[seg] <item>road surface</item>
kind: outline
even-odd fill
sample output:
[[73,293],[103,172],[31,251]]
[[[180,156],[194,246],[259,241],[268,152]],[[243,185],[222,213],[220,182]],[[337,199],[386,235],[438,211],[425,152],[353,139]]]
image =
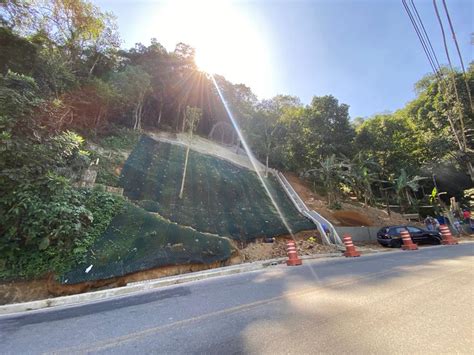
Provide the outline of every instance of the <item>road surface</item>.
[[0,353],[96,353],[229,354],[252,353],[282,354],[339,353],[472,353],[474,348],[473,337],[474,243],[461,245],[423,248],[418,251],[385,253],[348,259],[340,258],[308,262],[298,267],[274,266],[262,271],[215,278],[80,306],[47,310],[0,317]]

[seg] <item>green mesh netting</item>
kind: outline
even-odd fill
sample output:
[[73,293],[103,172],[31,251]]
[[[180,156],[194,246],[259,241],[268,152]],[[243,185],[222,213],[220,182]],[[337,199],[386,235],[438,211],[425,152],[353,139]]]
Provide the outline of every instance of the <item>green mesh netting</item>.
[[[205,264],[227,260],[231,255],[232,248],[228,239],[198,232],[187,227],[183,227],[150,213],[127,202],[122,212],[115,216],[105,232],[94,244],[88,256],[87,261],[61,276],[60,281],[67,284],[72,284],[87,281],[105,279],[161,266],[198,263]],[[86,272],[91,265],[90,271]]]
[[[274,236],[288,233],[259,180],[255,172],[233,164],[225,160],[190,150],[183,200],[179,198],[179,193],[185,158],[186,148],[165,142],[158,142],[147,136],[143,136],[123,167],[120,183],[124,190],[124,195],[148,211],[155,212],[181,225],[191,226],[197,230],[225,236],[244,241],[251,241],[260,236]],[[271,192],[293,231],[297,232],[303,230],[314,229],[314,225],[297,211],[274,177],[270,176],[266,181]]]

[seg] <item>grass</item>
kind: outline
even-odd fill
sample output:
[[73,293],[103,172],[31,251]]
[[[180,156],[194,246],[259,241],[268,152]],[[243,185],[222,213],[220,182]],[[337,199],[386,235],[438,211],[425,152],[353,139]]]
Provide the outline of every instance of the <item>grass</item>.
[[112,150],[132,150],[138,142],[140,138],[141,134],[139,131],[133,130],[126,128],[116,128],[111,135],[109,135],[103,138],[99,139],[98,144],[105,149]]

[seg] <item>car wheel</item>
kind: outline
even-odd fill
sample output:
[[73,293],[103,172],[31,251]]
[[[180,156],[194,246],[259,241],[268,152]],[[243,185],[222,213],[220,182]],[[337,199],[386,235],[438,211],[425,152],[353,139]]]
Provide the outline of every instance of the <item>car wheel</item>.
[[400,240],[396,240],[398,241],[392,241],[391,243],[391,247],[394,248],[400,248],[402,245],[402,241]]
[[432,239],[432,244],[435,245],[440,245],[441,243],[441,239],[435,238]]

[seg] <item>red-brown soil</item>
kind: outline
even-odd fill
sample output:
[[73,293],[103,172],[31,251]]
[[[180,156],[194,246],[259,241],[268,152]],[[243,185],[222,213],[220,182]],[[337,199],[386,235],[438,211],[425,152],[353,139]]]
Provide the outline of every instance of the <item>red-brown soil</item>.
[[287,179],[309,208],[313,209],[327,219],[336,226],[376,226],[406,224],[408,221],[400,214],[395,212],[391,212],[389,217],[387,211],[369,206],[365,207],[362,203],[345,201],[341,204],[342,208],[338,211],[329,209],[325,199],[311,190],[310,184],[300,178],[296,174],[290,173],[284,173]]

